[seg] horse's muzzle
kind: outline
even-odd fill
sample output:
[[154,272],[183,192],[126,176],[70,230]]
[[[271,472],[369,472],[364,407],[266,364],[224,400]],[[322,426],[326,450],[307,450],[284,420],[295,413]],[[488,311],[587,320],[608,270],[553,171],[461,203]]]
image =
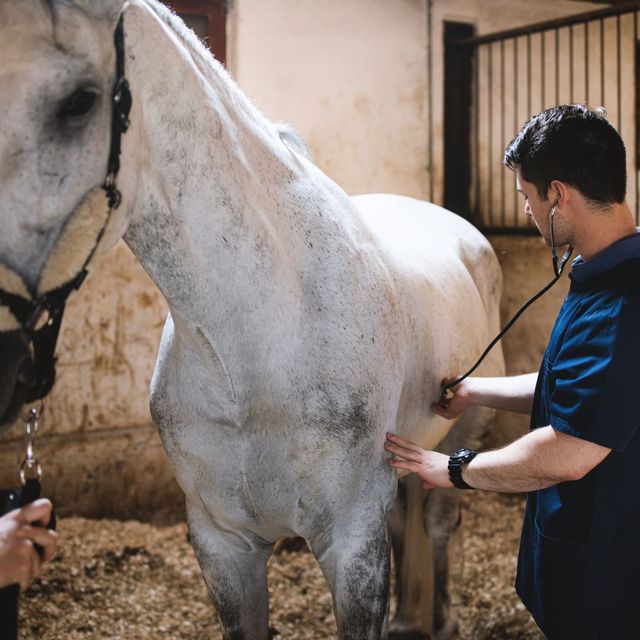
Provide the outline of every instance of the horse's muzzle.
[[24,331],[20,330],[0,332],[0,432],[4,431],[13,425],[19,416],[23,405],[29,392],[37,383],[28,337]]

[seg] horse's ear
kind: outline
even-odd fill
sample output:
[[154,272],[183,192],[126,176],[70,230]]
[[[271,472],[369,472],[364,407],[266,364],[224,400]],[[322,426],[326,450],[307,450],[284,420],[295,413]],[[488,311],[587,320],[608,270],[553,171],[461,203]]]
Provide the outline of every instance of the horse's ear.
[[116,22],[129,0],[89,0],[93,6],[97,16],[106,19]]
[[117,20],[128,2],[128,0],[93,0],[92,4],[96,5],[102,16],[113,21]]
[[54,4],[57,1],[61,4],[65,4],[72,7],[75,6],[79,8],[87,14],[95,17],[99,19],[104,19],[112,21],[116,21],[128,3],[128,0],[53,0]]

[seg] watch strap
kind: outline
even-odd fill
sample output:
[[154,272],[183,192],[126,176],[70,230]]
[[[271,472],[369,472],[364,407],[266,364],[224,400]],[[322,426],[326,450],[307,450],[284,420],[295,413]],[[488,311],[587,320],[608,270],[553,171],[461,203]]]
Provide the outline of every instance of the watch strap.
[[454,486],[459,489],[474,489],[470,485],[466,483],[462,477],[462,473],[464,466],[468,465],[475,457],[478,453],[478,451],[471,449],[464,448],[456,451],[450,456],[448,464],[449,477]]

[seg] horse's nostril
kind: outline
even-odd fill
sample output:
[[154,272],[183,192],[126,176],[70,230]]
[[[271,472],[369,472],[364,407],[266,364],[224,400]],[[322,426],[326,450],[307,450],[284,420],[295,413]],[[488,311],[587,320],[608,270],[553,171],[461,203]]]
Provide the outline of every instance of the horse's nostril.
[[30,357],[26,357],[23,361],[18,371],[17,378],[18,383],[22,384],[25,388],[31,388],[35,386],[37,382],[36,374],[33,363]]

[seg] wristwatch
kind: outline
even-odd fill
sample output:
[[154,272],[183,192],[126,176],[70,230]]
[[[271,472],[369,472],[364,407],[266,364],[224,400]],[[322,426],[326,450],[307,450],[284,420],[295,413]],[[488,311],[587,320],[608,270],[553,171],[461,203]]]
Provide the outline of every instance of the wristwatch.
[[463,480],[462,475],[463,466],[469,464],[479,452],[475,450],[466,448],[462,448],[454,452],[449,458],[448,467],[449,477],[454,486],[459,489],[474,489]]

